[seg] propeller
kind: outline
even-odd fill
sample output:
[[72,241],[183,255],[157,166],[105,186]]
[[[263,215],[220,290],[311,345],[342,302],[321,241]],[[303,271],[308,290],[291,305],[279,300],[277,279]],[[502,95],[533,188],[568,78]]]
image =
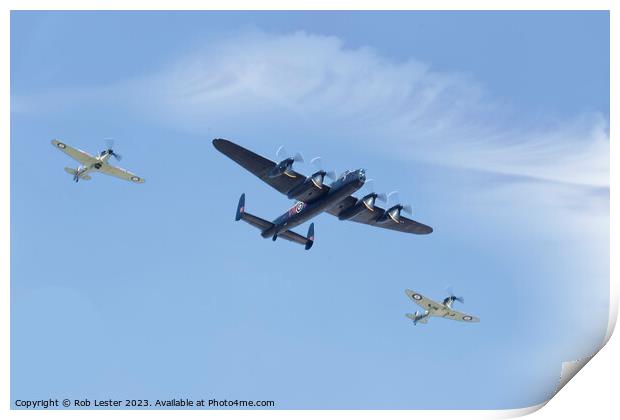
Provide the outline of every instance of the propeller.
[[293,164],[296,162],[304,162],[303,156],[298,152],[293,158],[288,154],[284,146],[281,146],[277,149],[276,154],[278,162],[267,175],[271,178],[275,178],[282,175],[286,175],[290,177],[295,178],[296,176],[292,170]]
[[369,211],[375,211],[375,203],[377,200],[383,202],[387,202],[387,197],[384,193],[378,194],[374,190],[374,181],[371,179],[365,181],[364,185],[368,192],[361,200],[365,206]]
[[387,199],[388,203],[392,203],[392,206],[398,206],[402,212],[406,213],[410,215],[412,214],[412,206],[409,204],[400,204],[400,200],[399,193],[398,191],[392,191],[387,195]]
[[319,155],[318,157],[313,158],[310,163],[317,169],[316,173],[312,175],[312,180],[315,185],[319,188],[321,188],[324,182],[325,176],[335,182],[336,176],[335,171],[327,171],[323,170],[322,159]]
[[448,285],[445,289],[448,295],[448,298],[450,298],[461,303],[464,303],[464,298],[455,296],[451,285]]
[[304,159],[302,155],[298,152],[293,156],[289,155],[284,146],[281,146],[277,149],[276,156],[279,162],[290,158],[295,162],[299,162],[303,163]]
[[112,156],[118,161],[122,159],[121,155],[114,152],[113,148],[114,144],[114,139],[112,138],[108,138],[104,139],[106,143],[107,149],[108,154]]
[[384,213],[378,220],[380,223],[390,220],[396,223],[401,223],[401,213],[404,212],[410,214],[412,213],[411,205],[407,204],[405,205],[401,204],[399,199],[399,195],[397,191],[391,191],[387,196],[387,202],[392,204],[388,204],[388,209]]
[[387,195],[384,193],[376,193],[375,190],[375,183],[374,179],[368,179],[365,183],[364,185],[368,191],[370,193],[375,194],[375,199],[383,203],[387,203]]

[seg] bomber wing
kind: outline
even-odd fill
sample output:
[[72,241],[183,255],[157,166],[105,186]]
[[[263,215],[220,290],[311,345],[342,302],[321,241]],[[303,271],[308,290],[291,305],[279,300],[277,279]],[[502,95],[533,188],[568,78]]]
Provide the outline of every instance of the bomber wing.
[[58,140],[55,139],[50,142],[58,149],[62,151],[83,165],[89,165],[95,162],[97,159],[88,153],[78,149],[72,147]]
[[[385,209],[375,205],[373,211],[364,208],[361,212],[349,220],[356,222],[387,229],[408,233],[416,234],[420,235],[433,233],[433,230],[431,227],[403,216],[401,215],[398,223],[390,219],[381,223],[377,221],[384,213]],[[342,212],[353,206],[357,203],[358,199],[353,196],[349,196],[326,211],[336,217]]]
[[102,173],[136,183],[144,183],[145,181],[144,179],[124,169],[117,167],[104,163],[99,170]]
[[[269,172],[278,164],[228,140],[222,139],[214,139],[213,144],[216,149],[281,193],[286,195],[290,191],[296,186],[301,184],[306,180],[306,176],[295,171],[290,171],[292,176],[283,175],[272,178],[268,177]],[[329,191],[329,186],[323,185],[320,189],[314,186],[308,190],[293,197],[297,200],[307,202]]]

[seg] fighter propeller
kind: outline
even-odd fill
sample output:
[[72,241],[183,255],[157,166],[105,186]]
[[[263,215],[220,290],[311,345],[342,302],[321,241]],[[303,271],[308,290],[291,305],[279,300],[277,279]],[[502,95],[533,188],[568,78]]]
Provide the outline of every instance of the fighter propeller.
[[457,301],[461,303],[464,303],[464,298],[455,296],[455,295],[451,286],[447,286],[446,289],[445,289],[448,295],[443,301],[444,305],[451,305],[453,301]]
[[105,139],[107,147],[108,148],[104,151],[111,156],[113,156],[118,162],[122,159],[121,155],[116,153],[113,149],[114,143],[114,139],[110,138]]

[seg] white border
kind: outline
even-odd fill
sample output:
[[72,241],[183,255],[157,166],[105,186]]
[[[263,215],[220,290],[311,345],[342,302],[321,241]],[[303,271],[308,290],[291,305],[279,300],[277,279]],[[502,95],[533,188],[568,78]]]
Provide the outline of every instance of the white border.
[[[0,196],[6,198],[2,201],[0,223],[0,274],[4,288],[2,311],[0,326],[4,344],[1,348],[3,379],[0,383],[0,392],[3,396],[3,410],[11,417],[29,418],[40,415],[59,418],[109,418],[110,411],[82,410],[42,411],[10,410],[10,360],[9,356],[10,260],[10,168],[10,89],[9,59],[10,35],[10,10],[140,10],[147,6],[149,10],[280,10],[340,10],[354,7],[367,10],[554,10],[561,6],[565,10],[610,10],[611,46],[611,91],[610,116],[618,115],[618,101],[616,77],[618,70],[617,37],[620,20],[613,9],[617,2],[598,0],[585,1],[521,0],[492,1],[477,0],[466,2],[455,0],[440,0],[431,2],[386,0],[380,2],[332,0],[297,1],[293,6],[290,1],[264,0],[260,2],[245,0],[231,0],[224,2],[208,2],[193,0],[178,0],[171,2],[156,0],[143,4],[135,0],[110,0],[105,2],[66,0],[57,1],[52,5],[42,0],[23,1],[10,0],[3,2],[0,54],[5,57],[0,88],[4,111],[0,117],[4,130],[3,149],[0,155]],[[598,416],[605,418],[616,411],[616,382],[620,372],[618,361],[620,346],[617,338],[612,338],[584,369],[577,380],[572,380],[555,396],[544,410],[536,411],[536,418],[569,418]],[[384,417],[409,419],[413,416],[428,418],[500,418],[524,415],[537,410],[543,405],[516,410],[488,411],[243,411],[170,411],[119,411],[113,415],[122,417],[161,418],[170,416],[227,418],[247,415],[258,419],[287,418],[314,418],[318,415],[333,418],[344,416],[359,418]],[[610,256],[618,255],[619,230],[616,216],[619,212],[617,188],[618,168],[611,164]],[[610,263],[611,287],[611,307],[606,339],[610,338],[616,323],[618,309],[617,292],[618,265],[612,257]],[[616,137],[610,127],[610,156],[620,156]],[[572,369],[583,367],[578,364],[572,364]]]

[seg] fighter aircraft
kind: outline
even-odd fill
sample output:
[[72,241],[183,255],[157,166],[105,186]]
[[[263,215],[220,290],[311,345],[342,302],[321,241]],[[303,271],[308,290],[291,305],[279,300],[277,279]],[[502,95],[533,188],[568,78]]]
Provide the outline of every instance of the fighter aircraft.
[[374,204],[377,200],[386,202],[386,196],[372,191],[361,198],[351,196],[367,182],[365,170],[346,171],[329,185],[325,184],[325,178],[336,178],[332,173],[321,169],[307,177],[293,170],[293,164],[304,161],[300,154],[294,156],[280,155],[278,164],[226,139],[214,139],[213,144],[216,149],[289,198],[297,200],[296,204],[283,214],[271,222],[247,213],[245,206],[245,194],[241,195],[237,209],[236,220],[242,220],[259,229],[263,238],[271,238],[275,241],[278,237],[304,245],[306,250],[310,249],[314,242],[314,224],[311,224],[306,237],[290,230],[324,211],[343,220],[349,220],[373,226],[414,234],[429,234],[434,230],[430,227],[404,217],[400,212],[411,212],[410,207],[397,203],[386,210]]
[[431,316],[435,316],[458,321],[471,322],[479,322],[479,318],[456,311],[452,307],[455,301],[458,301],[464,304],[464,299],[461,297],[457,297],[452,294],[444,299],[443,299],[442,303],[438,303],[416,292],[407,289],[405,292],[413,301],[425,310],[421,314],[417,311],[413,314],[407,313],[406,316],[413,321],[415,326],[418,322],[426,324]]
[[73,176],[73,180],[77,182],[80,180],[91,180],[89,173],[95,172],[99,172],[137,183],[144,183],[144,179],[126,170],[109,164],[110,157],[120,160],[121,156],[116,153],[110,145],[104,150],[94,157],[88,153],[70,146],[54,138],[51,142],[53,146],[62,151],[80,163],[76,170],[69,167],[65,167],[65,171]]

